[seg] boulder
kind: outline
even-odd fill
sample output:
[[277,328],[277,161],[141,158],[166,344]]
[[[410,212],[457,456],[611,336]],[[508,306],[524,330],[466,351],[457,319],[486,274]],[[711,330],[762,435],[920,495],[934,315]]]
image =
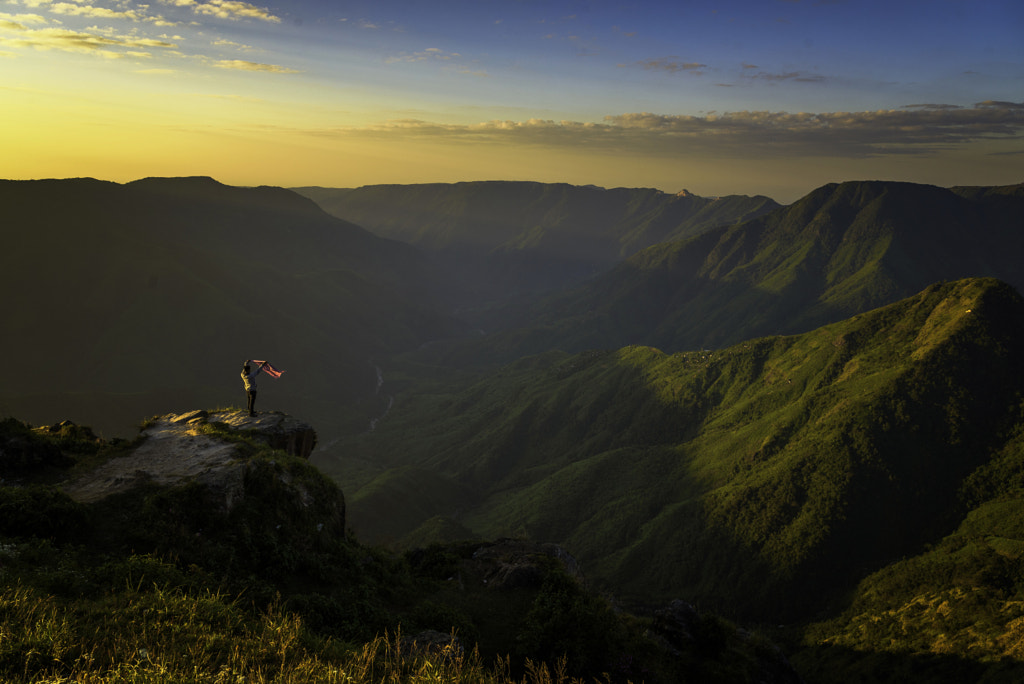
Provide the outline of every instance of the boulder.
[[550,563],[552,559],[563,567],[569,575],[579,581],[583,581],[583,576],[575,559],[560,546],[550,543],[537,543],[506,538],[479,547],[473,554],[472,558],[478,572],[487,586],[494,589],[539,588],[543,583],[546,573],[545,563]]
[[[251,418],[246,411],[232,410],[210,412],[198,410],[179,414],[168,414],[148,421],[141,431],[142,441],[123,456],[113,458],[92,470],[63,485],[64,491],[74,499],[86,504],[148,483],[171,486],[195,481],[217,492],[225,510],[230,510],[243,494],[244,478],[247,466],[238,456],[238,444],[204,429],[208,424],[219,424],[244,436],[306,460],[316,444],[316,433],[310,425],[281,412],[263,413]],[[308,492],[298,491],[297,495],[304,500],[309,498]]]

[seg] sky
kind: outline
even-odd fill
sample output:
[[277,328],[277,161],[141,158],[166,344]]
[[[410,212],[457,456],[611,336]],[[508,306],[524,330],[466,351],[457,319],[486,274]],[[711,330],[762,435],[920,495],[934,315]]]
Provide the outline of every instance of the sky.
[[763,194],[788,204],[825,183],[878,178],[950,186],[1024,183],[1024,1],[1012,0],[750,0],[648,2],[627,0],[412,0],[253,2],[234,0],[0,0],[0,179],[92,177],[121,183],[149,176],[210,176],[229,185],[358,187],[367,184],[515,180],[686,190],[699,195]]

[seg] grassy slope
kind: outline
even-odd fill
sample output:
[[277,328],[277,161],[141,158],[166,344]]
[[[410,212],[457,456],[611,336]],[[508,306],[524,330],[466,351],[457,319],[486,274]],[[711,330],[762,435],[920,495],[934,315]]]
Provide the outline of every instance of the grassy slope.
[[[522,360],[468,389],[414,396],[400,402],[377,432],[354,444],[352,454],[377,462],[385,470],[367,486],[349,488],[353,524],[366,535],[400,538],[392,517],[385,531],[375,520],[396,516],[410,532],[414,521],[445,514],[482,536],[516,532],[565,543],[593,575],[638,598],[692,597],[737,614],[756,616],[807,615],[837,599],[864,574],[947,534],[960,520],[957,493],[964,479],[998,448],[1014,418],[1006,413],[1019,392],[1023,338],[1020,297],[1011,288],[988,279],[934,285],[913,298],[802,335],[754,340],[724,350],[667,355],[645,346],[571,356],[557,353]],[[449,497],[437,502],[407,486],[400,510],[391,485],[418,472],[449,483]]]
[[[929,681],[980,681],[983,673],[992,678],[985,681],[1018,681],[1024,653],[1024,433],[1024,404],[1017,404],[1017,423],[1003,446],[993,453],[991,460],[965,480],[959,498],[967,513],[953,531],[921,551],[866,577],[858,586],[849,605],[838,617],[813,625],[806,634],[796,659],[811,681],[832,681],[837,664],[843,664],[850,680],[897,681],[908,678],[905,662],[916,661],[916,675]],[[978,661],[989,662],[992,672],[985,673]]]

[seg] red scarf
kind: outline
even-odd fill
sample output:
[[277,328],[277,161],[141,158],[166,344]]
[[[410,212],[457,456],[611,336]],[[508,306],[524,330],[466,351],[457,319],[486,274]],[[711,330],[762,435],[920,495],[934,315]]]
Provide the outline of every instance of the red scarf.
[[276,378],[280,378],[284,371],[276,369],[268,361],[253,360],[253,363],[259,365],[261,370],[272,377]]

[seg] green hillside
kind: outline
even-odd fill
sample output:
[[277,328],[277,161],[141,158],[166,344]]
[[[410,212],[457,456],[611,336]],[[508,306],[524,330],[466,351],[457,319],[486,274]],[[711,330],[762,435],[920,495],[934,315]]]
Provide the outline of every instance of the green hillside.
[[0,412],[43,422],[69,418],[91,424],[109,434],[123,434],[144,411],[163,412],[202,403],[225,405],[238,402],[240,365],[245,358],[269,358],[291,374],[274,386],[276,406],[323,419],[325,433],[340,403],[372,392],[376,380],[370,357],[407,349],[460,328],[434,305],[439,277],[411,247],[379,238],[324,213],[312,202],[282,188],[232,188],[204,178],[146,179],[123,185],[86,179],[0,182],[0,199],[5,209],[0,269],[3,315],[0,355],[9,360],[0,394]]
[[1024,650],[1024,434],[1024,405],[1017,405],[1017,421],[1004,445],[992,453],[991,460],[966,479],[960,492],[961,509],[968,511],[954,531],[918,552],[868,576],[858,585],[848,606],[838,616],[808,628],[796,660],[809,681],[834,682],[834,671],[842,669],[851,681],[973,681],[1014,682],[1020,680]]
[[803,332],[906,297],[937,281],[969,277],[997,277],[1022,290],[1024,282],[1018,256],[1024,252],[1024,235],[1020,222],[1024,201],[1020,187],[949,190],[931,186],[889,182],[851,182],[823,186],[792,205],[738,225],[718,228],[687,240],[656,245],[637,254],[618,267],[573,292],[550,297],[527,312],[506,318],[505,332],[462,354],[506,360],[552,348],[575,351],[591,348],[616,348],[630,344],[650,344],[666,351],[722,347],[758,336]]
[[686,596],[734,615],[769,620],[804,618],[836,607],[863,576],[950,534],[966,512],[959,493],[974,472],[990,463],[1019,427],[1024,361],[1024,302],[1012,288],[995,280],[975,279],[933,285],[914,297],[801,335],[755,339],[723,350],[667,354],[646,346],[571,355],[554,352],[516,362],[469,386],[437,385],[400,396],[385,422],[347,446],[349,456],[322,466],[348,481],[351,524],[369,539],[422,544],[427,531],[416,528],[436,516],[445,516],[478,535],[522,534],[563,544],[605,585],[640,601]]
[[296,188],[297,192],[310,197],[331,214],[356,223],[381,236],[412,244],[436,255],[467,280],[466,289],[458,294],[463,304],[473,296],[499,299],[513,292],[542,291],[574,284],[653,244],[688,237],[708,229],[752,218],[777,208],[778,204],[766,197],[732,196],[706,199],[683,192],[674,196],[650,188],[604,188],[528,182],[493,181],[440,184],[366,186],[354,189]]

